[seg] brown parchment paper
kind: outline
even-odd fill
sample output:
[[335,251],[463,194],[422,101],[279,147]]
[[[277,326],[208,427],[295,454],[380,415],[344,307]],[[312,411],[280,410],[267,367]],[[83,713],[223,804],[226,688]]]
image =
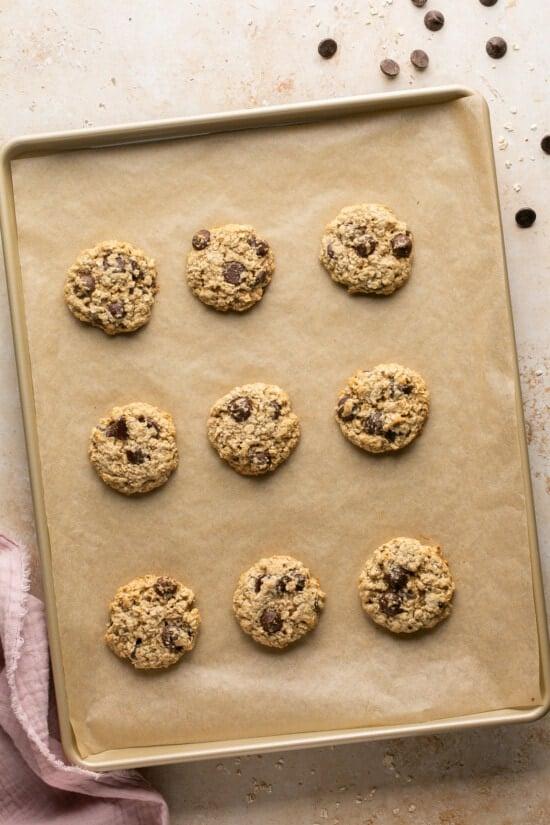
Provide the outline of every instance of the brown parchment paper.
[[[70,717],[83,756],[117,747],[205,741],[426,720],[540,702],[537,641],[513,377],[513,346],[507,314],[497,206],[481,100],[472,97],[443,105],[365,115],[332,122],[217,135],[135,147],[82,151],[17,161],[14,165],[16,206],[41,455]],[[398,534],[442,543],[458,585],[452,618],[430,634],[399,639],[375,627],[361,611],[355,586],[360,566],[377,545]],[[141,673],[112,655],[102,642],[107,606],[117,586],[148,571],[169,573],[189,583],[197,593],[203,623],[195,653],[167,672]],[[415,264],[410,283],[390,298],[352,297],[333,284],[316,259],[323,226],[342,206],[363,200],[390,204],[415,233]],[[158,261],[160,290],[152,321],[142,332],[113,339],[72,319],[61,297],[66,270],[81,249],[110,238],[125,239],[143,248]],[[420,371],[430,386],[434,406],[423,436],[395,456],[371,456],[346,443],[331,415],[337,392],[349,374],[382,361],[399,361]],[[205,425],[210,404],[234,385],[254,381],[274,382],[288,390],[304,427],[301,443],[289,462],[267,479],[242,478],[221,462],[206,440]],[[86,461],[89,429],[111,406],[139,399],[162,406],[176,417],[181,467],[163,489],[138,499],[127,499],[104,486]],[[231,596],[239,573],[260,557],[280,551],[297,555],[319,576],[329,599],[318,630],[283,653],[260,648],[243,635],[231,615]],[[194,230],[226,222],[252,223],[274,246],[278,269],[262,303],[245,315],[219,315],[192,298],[184,279],[184,260]]]

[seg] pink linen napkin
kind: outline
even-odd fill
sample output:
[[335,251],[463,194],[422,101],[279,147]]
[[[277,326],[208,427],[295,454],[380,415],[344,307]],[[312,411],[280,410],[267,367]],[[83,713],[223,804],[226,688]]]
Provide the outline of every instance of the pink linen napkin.
[[49,655],[43,604],[29,593],[28,555],[25,550],[0,534],[0,823],[8,825],[117,825],[168,825],[168,810],[164,799],[135,771],[97,773],[67,764],[57,736],[57,714],[50,695]]

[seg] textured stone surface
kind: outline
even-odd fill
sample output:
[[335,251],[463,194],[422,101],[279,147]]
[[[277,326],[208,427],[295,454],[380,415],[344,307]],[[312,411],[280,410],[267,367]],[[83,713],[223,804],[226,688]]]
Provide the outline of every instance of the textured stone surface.
[[[203,112],[453,83],[466,84],[486,95],[491,110],[511,291],[527,422],[534,494],[545,572],[550,573],[548,501],[550,492],[548,417],[546,409],[549,339],[547,312],[550,279],[548,181],[550,159],[540,150],[540,138],[550,131],[548,112],[549,55],[542,34],[550,25],[550,6],[528,0],[501,0],[494,7],[437,0],[447,24],[432,35],[423,24],[424,11],[410,3],[373,0],[368,4],[329,0],[232,4],[165,0],[158,4],[106,3],[83,4],[77,0],[60,0],[46,4],[23,0],[1,6],[0,24],[5,35],[0,62],[1,139],[21,134],[178,116]],[[284,825],[288,822],[338,825],[545,825],[550,819],[550,718],[534,725],[408,740],[151,769],[145,773],[169,798],[173,825],[191,821],[197,825]],[[2,394],[0,470],[1,529],[34,547],[35,540],[4,279],[0,279],[0,383]],[[500,61],[491,61],[484,50],[487,38],[499,34],[509,42],[508,54]],[[538,211],[537,223],[527,231],[515,226],[514,213],[527,205]],[[419,74],[407,61],[414,48],[424,48],[430,55],[430,68]],[[403,67],[399,76],[390,81],[379,72],[379,61],[388,55]],[[317,55],[318,41],[332,35],[339,49],[329,62]]]

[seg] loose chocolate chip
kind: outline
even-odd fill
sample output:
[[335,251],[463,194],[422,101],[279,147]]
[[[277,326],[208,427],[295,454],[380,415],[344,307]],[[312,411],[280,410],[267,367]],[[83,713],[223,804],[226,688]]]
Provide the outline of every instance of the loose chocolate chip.
[[257,451],[256,448],[250,448],[248,455],[249,459],[252,466],[263,467],[268,467],[271,463],[271,457],[267,451]]
[[536,213],[533,209],[529,208],[523,208],[516,212],[515,218],[517,225],[522,228],[528,228],[532,226],[536,219]]
[[387,58],[381,61],[380,66],[381,71],[387,76],[392,78],[397,76],[400,72],[400,68],[398,63],[392,59]]
[[186,628],[183,620],[177,618],[165,620],[162,628],[161,635],[162,642],[167,649],[174,651],[180,650],[182,646],[179,641],[183,632]]
[[339,419],[346,421],[351,420],[356,416],[357,407],[355,403],[348,394],[347,396],[342,396],[338,401],[337,406],[337,412]]
[[331,243],[329,243],[326,250],[328,257],[332,259],[335,258],[335,254],[333,246]]
[[488,7],[492,6],[496,4],[497,0],[480,0],[480,3],[484,6]]
[[269,634],[274,634],[281,630],[283,623],[281,617],[277,611],[268,607],[262,613],[260,617],[260,623],[265,632]]
[[239,285],[242,279],[241,276],[245,269],[244,265],[236,261],[232,261],[225,264],[223,270],[223,276],[225,281],[234,285]]
[[137,448],[136,450],[126,450],[126,455],[129,463],[136,465],[144,463],[146,459],[145,455],[141,449]]
[[272,411],[272,417],[275,421],[276,420],[280,417],[282,408],[280,403],[276,400],[272,400],[270,404]]
[[368,414],[363,423],[363,429],[370,435],[384,436],[383,421],[382,415],[378,412]]
[[378,602],[381,611],[389,617],[399,614],[402,610],[402,602],[398,595],[392,592],[388,592],[381,595]]
[[426,4],[427,0],[412,0],[413,4],[417,7],[420,8],[424,6]]
[[386,581],[392,590],[398,591],[405,587],[409,578],[409,571],[401,565],[397,565],[389,570],[389,572],[384,576]]
[[423,70],[427,68],[429,64],[429,56],[424,50],[420,49],[416,49],[411,52],[410,59],[412,64],[418,69]]
[[543,151],[547,154],[550,154],[550,134],[548,134],[543,137],[541,141],[541,147]]
[[114,318],[119,319],[125,316],[125,312],[124,305],[120,302],[113,302],[106,305],[109,312]]
[[128,437],[128,430],[126,420],[123,416],[120,418],[111,422],[107,427],[105,432],[107,436],[120,440],[126,440]]
[[269,248],[268,244],[264,241],[260,241],[256,243],[256,255],[259,257],[264,257],[268,254]]
[[178,586],[177,582],[167,577],[159,577],[154,585],[155,592],[163,599],[169,599],[177,592]]
[[192,246],[197,250],[201,250],[207,247],[210,242],[210,231],[206,229],[201,229],[193,236],[192,241]]
[[500,59],[506,54],[507,50],[507,44],[505,40],[500,37],[496,36],[489,39],[486,44],[486,49],[487,53],[491,58],[496,59]]
[[443,14],[439,11],[435,10],[431,10],[426,13],[424,18],[424,22],[426,27],[431,31],[439,31],[444,25],[445,20]]
[[79,283],[77,283],[75,290],[79,293],[87,295],[92,293],[94,291],[96,284],[95,278],[91,274],[83,273],[79,275]]
[[337,44],[335,40],[331,38],[328,38],[321,41],[318,46],[318,52],[323,59],[328,59],[332,58],[335,54],[337,50]]
[[356,253],[359,257],[366,258],[373,253],[376,247],[377,243],[375,239],[371,236],[367,236],[364,242],[359,244],[355,245],[354,249]]
[[391,244],[393,255],[397,258],[407,258],[411,255],[412,249],[412,240],[408,235],[402,234],[397,234],[391,239]]
[[262,575],[255,579],[254,589],[256,593],[259,593],[261,589],[263,581],[264,581],[266,575]]
[[248,419],[252,411],[252,402],[250,398],[241,396],[234,399],[228,404],[228,412],[235,421],[240,423]]

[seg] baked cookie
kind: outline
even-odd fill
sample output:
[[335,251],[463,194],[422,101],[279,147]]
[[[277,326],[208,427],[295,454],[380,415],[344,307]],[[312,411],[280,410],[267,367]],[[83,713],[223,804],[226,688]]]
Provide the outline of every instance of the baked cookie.
[[178,455],[175,426],[170,414],[148,404],[136,401],[122,407],[116,407],[92,429],[89,447],[89,459],[100,477],[107,485],[126,495],[145,493],[165,483],[178,464]]
[[275,265],[273,253],[268,243],[259,237],[251,225],[228,224],[210,230],[201,228],[192,238],[192,248],[188,255],[187,266],[187,281],[192,292],[204,303],[222,312],[230,310],[241,312],[249,309],[261,299],[272,277]]
[[120,658],[127,659],[138,669],[152,669],[165,668],[176,663],[186,653],[194,648],[200,621],[200,613],[194,605],[195,593],[180,582],[168,576],[145,575],[134,579],[118,589],[109,609],[110,619],[104,639],[111,650]]
[[325,595],[321,589],[319,582],[301,562],[286,554],[262,559],[241,575],[233,599],[234,613],[243,631],[251,636],[255,641],[270,647],[283,648],[296,641],[316,627],[324,605]]
[[131,332],[145,325],[151,317],[155,296],[158,290],[155,262],[143,252],[127,243],[116,241],[105,241],[94,247],[83,251],[68,272],[64,292],[66,302],[73,315],[80,320],[100,328],[109,335]]
[[411,633],[421,629],[431,628],[449,616],[455,587],[447,562],[443,557],[439,546],[425,546],[415,539],[398,537],[380,546],[366,563],[359,577],[359,591],[362,607],[375,622],[396,633]]
[[420,375],[411,369],[395,364],[381,364],[370,370],[358,370],[348,381],[338,396],[335,415],[344,436],[355,445],[367,451],[375,453],[395,451],[405,447],[420,433],[429,413],[430,397],[426,384]]
[[287,459],[297,445],[300,435],[299,417],[292,411],[289,396],[279,386],[260,383],[254,383],[236,387],[216,402],[210,410],[207,426],[209,440],[222,459],[226,460],[239,474],[250,476],[260,475],[273,471]]
[[391,210],[379,204],[360,204],[346,207],[327,226],[321,242],[320,260],[335,282],[346,287],[349,293],[370,293],[388,295],[403,285],[410,275],[412,264],[413,238],[405,223],[398,220]]

